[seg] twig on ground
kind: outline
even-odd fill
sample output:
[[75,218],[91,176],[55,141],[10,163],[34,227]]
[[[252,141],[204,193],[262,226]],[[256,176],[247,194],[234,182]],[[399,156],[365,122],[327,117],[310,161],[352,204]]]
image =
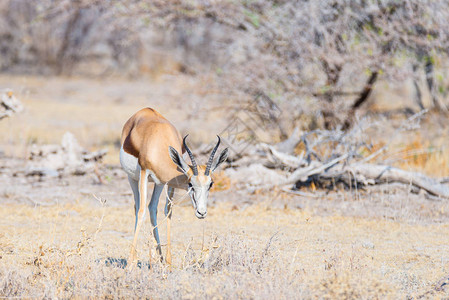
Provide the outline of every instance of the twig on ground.
[[301,196],[313,198],[319,198],[323,195],[318,195],[310,193],[303,192],[295,190],[292,190],[285,187],[283,187],[282,190],[283,191],[287,193],[288,193]]
[[281,230],[277,230],[270,238],[268,241],[266,246],[263,252],[262,253],[259,264],[258,268],[258,272],[259,274],[261,270],[262,264],[265,258],[268,254],[269,249],[271,246],[273,239],[277,236],[280,231]]

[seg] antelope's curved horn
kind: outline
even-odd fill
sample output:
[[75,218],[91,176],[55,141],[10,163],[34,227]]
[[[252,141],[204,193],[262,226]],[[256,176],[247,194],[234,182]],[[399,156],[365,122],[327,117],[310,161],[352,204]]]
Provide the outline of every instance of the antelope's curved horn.
[[192,152],[191,151],[188,147],[186,143],[186,138],[188,137],[188,133],[183,139],[183,143],[184,147],[186,150],[190,158],[192,165],[193,172],[194,176],[198,176],[198,169],[197,164],[194,157]]
[[212,151],[206,166],[205,173],[206,176],[209,176],[210,170],[211,167],[213,162],[214,156],[220,144],[221,140],[219,136],[217,134],[218,140],[218,141],[216,145]]

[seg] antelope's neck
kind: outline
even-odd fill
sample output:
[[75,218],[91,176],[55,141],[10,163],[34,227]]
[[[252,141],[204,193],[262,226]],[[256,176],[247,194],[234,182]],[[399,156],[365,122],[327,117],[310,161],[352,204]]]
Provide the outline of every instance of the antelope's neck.
[[180,175],[173,178],[168,182],[167,183],[168,186],[175,188],[187,190],[188,189],[188,185],[189,179],[185,174],[180,174]]

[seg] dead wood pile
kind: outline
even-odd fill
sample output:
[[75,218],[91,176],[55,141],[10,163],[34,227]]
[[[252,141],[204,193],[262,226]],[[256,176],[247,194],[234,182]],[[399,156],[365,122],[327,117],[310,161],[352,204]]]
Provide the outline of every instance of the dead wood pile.
[[11,89],[5,89],[4,90],[0,90],[0,120],[4,118],[10,117],[15,113],[21,112],[23,110],[23,106],[21,102],[15,97]]
[[72,133],[66,132],[63,137],[60,145],[39,145],[33,144],[31,147],[26,168],[22,172],[27,176],[39,176],[54,177],[66,175],[82,175],[93,172],[98,174],[96,163],[102,160],[108,150],[102,150],[94,152],[89,152],[82,148]]
[[225,171],[240,184],[249,189],[270,189],[276,186],[287,192],[298,193],[301,188],[313,185],[319,188],[330,189],[340,186],[347,188],[362,189],[372,185],[387,183],[399,183],[413,187],[415,191],[422,190],[433,196],[440,198],[449,198],[449,188],[444,179],[438,180],[417,172],[410,172],[391,166],[384,162],[374,160],[381,154],[386,151],[387,146],[375,151],[364,140],[364,129],[359,127],[347,132],[336,130],[318,130],[304,133],[299,137],[296,131],[290,138],[283,142],[275,145],[260,143],[256,144],[231,163],[232,167]]

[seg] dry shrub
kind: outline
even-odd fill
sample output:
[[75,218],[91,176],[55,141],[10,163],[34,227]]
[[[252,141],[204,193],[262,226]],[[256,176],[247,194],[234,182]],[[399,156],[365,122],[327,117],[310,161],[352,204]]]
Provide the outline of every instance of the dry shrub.
[[188,248],[185,254],[186,260],[183,266],[175,266],[171,272],[161,263],[154,264],[152,268],[136,268],[131,272],[122,268],[105,264],[103,259],[97,259],[93,250],[80,255],[66,256],[57,248],[43,255],[44,263],[32,264],[25,271],[21,268],[0,269],[0,297],[52,297],[63,297],[148,298],[163,299],[170,298],[203,299],[207,298],[226,299],[230,298],[285,299],[296,299],[316,297],[327,299],[344,298],[374,298],[382,296],[391,295],[392,291],[387,285],[370,277],[365,280],[357,273],[345,271],[342,266],[336,266],[324,272],[322,278],[307,271],[294,270],[287,260],[278,259],[281,253],[276,244],[276,238],[271,238],[263,249],[257,248],[252,240],[232,235],[213,238],[199,254]]
[[445,145],[444,141],[438,141],[434,142],[424,137],[418,133],[410,143],[407,143],[398,150],[386,155],[388,160],[392,161],[394,165],[405,170],[413,170],[423,172],[431,176],[438,177],[444,177],[449,175],[449,151],[447,151],[447,145]]
[[340,273],[331,273],[324,279],[320,281],[317,287],[321,294],[321,297],[325,299],[377,299],[387,297],[387,295],[391,295],[393,291],[386,284],[376,280],[376,281],[371,278],[369,283],[364,281],[363,279],[347,271]]
[[81,254],[71,254],[77,248],[63,250],[55,247],[38,247],[36,255],[30,259],[26,271],[13,269],[0,269],[0,297],[110,297],[127,298],[131,297],[171,298],[238,298],[298,298],[297,292],[303,290],[303,283],[297,275],[292,276],[284,271],[289,267],[278,260],[274,242],[271,238],[264,250],[256,249],[254,241],[231,235],[213,238],[198,255],[190,248],[186,249],[184,265],[180,267],[174,266],[173,271],[169,272],[167,266],[156,262],[151,269],[144,267],[135,269],[131,272],[122,268],[105,264],[105,259],[97,259],[93,248]]
[[21,271],[16,269],[12,269],[8,270],[0,269],[0,297],[5,298],[20,297],[25,289],[27,280],[27,277]]

